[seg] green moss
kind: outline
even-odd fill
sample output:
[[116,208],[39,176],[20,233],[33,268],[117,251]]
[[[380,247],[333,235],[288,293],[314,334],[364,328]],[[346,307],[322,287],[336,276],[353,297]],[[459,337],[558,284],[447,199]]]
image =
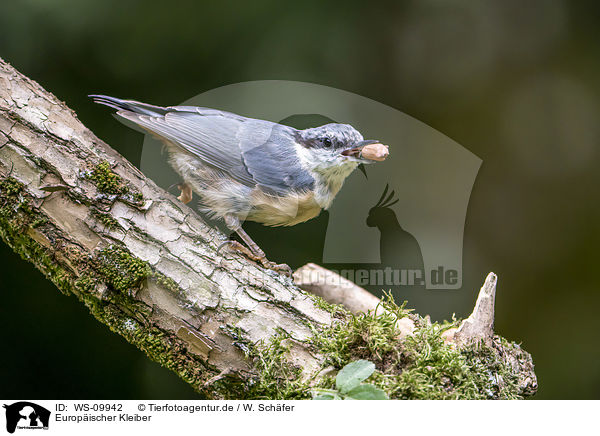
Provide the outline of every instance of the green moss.
[[246,333],[242,328],[229,324],[220,327],[221,332],[233,339],[232,345],[242,351],[246,357],[254,356],[258,355],[255,344],[252,343],[246,339]]
[[313,294],[307,293],[314,303],[316,307],[326,311],[336,318],[340,318],[342,319],[347,317],[351,313],[341,305],[337,304],[333,304],[328,302],[321,297]]
[[112,288],[118,292],[133,295],[143,282],[151,273],[151,269],[147,263],[134,256],[127,249],[114,245],[110,246],[98,252],[96,258],[97,270],[100,275]]
[[0,214],[9,218],[19,218],[16,213],[21,212],[25,215],[21,220],[25,219],[29,225],[29,222],[28,218],[33,218],[33,209],[31,205],[30,200],[27,196],[23,195],[24,191],[24,186],[17,180],[11,177],[8,177],[0,181],[0,195],[1,199],[0,206]]
[[169,277],[167,277],[163,274],[156,271],[152,271],[152,278],[162,287],[176,294],[181,290],[178,284],[174,280]]
[[524,397],[518,385],[518,375],[514,373],[503,357],[510,344],[505,341],[503,345],[495,342],[491,345],[481,343],[460,347],[446,344],[441,334],[449,325],[444,325],[423,323],[416,330],[414,335],[407,338],[399,349],[399,360],[385,369],[374,374],[372,383],[388,392],[391,398],[410,399],[516,399]]
[[252,381],[246,396],[253,399],[305,399],[310,397],[310,380],[302,380],[300,376],[302,372],[301,368],[289,364],[285,358],[290,349],[289,336],[281,329],[266,342],[260,341],[251,347],[248,355],[251,359],[257,375]]
[[[389,298],[383,302],[386,310],[377,315],[371,313],[355,315],[347,314],[346,318],[323,330],[316,331],[308,341],[314,352],[326,356],[322,369],[330,365],[339,370],[351,362],[362,359],[373,362],[377,367],[369,382],[381,389],[392,399],[516,399],[528,394],[521,391],[518,374],[506,359],[507,355],[522,352],[518,346],[496,336],[491,344],[479,343],[460,347],[445,343],[441,333],[457,325],[458,321],[431,324],[426,320],[410,313],[403,305],[398,306]],[[311,389],[332,389],[335,385],[334,375],[329,375],[312,384],[299,380],[300,370],[288,364],[286,357],[288,350],[285,333],[281,332],[265,344],[261,342],[250,346],[248,355],[259,375],[250,397],[279,399],[290,398],[310,398]],[[416,328],[414,334],[401,341],[396,326],[397,321],[409,315],[415,322]]]
[[34,228],[40,227],[48,223],[48,219],[45,217],[38,217],[31,222],[31,227]]
[[139,192],[132,194],[132,197],[135,202],[142,203],[144,199],[143,195]]
[[139,205],[143,203],[144,199],[142,194],[139,192],[135,192],[127,186],[124,180],[112,170],[110,165],[107,161],[103,161],[95,166],[91,171],[85,173],[85,178],[92,181],[96,186],[100,192],[107,195],[116,196],[127,202]]
[[482,379],[478,385],[486,390],[486,397],[490,398],[513,399],[519,399],[535,394],[536,389],[526,385],[524,392],[520,382],[519,371],[514,370],[507,358],[513,359],[519,363],[530,362],[530,356],[517,344],[498,336],[494,336],[492,343],[488,344],[481,342],[468,345],[460,351],[473,371],[481,375]]
[[96,209],[92,209],[92,213],[96,219],[97,219],[109,230],[120,229],[122,228],[116,219],[110,215],[106,213],[101,212]]
[[94,167],[92,171],[87,176],[88,179],[94,182],[100,192],[110,195],[122,195],[127,194],[128,190],[123,181],[122,178],[112,171],[110,165],[107,161],[103,161]]
[[11,177],[8,177],[0,181],[0,193],[5,197],[14,197],[18,194],[23,191],[23,185],[15,179]]
[[376,315],[372,312],[353,315],[347,312],[345,321],[333,324],[330,328],[315,333],[310,342],[315,348],[327,356],[327,363],[340,368],[352,361],[362,359],[372,361],[381,368],[398,359],[398,337],[399,333],[395,326],[398,320],[409,315],[409,311],[402,306],[396,306],[391,299],[382,303],[387,310]]
[[91,276],[88,275],[77,278],[74,283],[74,287],[81,293],[90,293],[94,291],[96,282]]
[[175,372],[187,383],[197,390],[201,388],[205,380],[215,373],[203,365],[201,361],[186,352],[185,347],[182,343],[171,335],[153,326],[145,326],[129,316],[114,305],[100,301],[93,297],[84,295],[82,299],[91,312],[98,320],[107,325],[114,332],[120,335],[146,353],[148,357],[165,367]]
[[[8,178],[0,181],[0,237],[22,258],[31,262],[65,294],[74,294],[85,303],[95,317],[111,329],[145,352],[150,358],[176,373],[196,390],[201,391],[206,380],[215,375],[215,370],[207,366],[195,356],[188,353],[183,343],[174,336],[143,322],[142,309],[132,304],[133,300],[125,294],[112,294],[104,302],[93,295],[98,284],[105,282],[121,292],[127,291],[138,286],[149,274],[149,268],[146,263],[136,258],[123,248],[111,246],[101,251],[95,259],[90,260],[85,256],[77,266],[79,276],[64,268],[54,256],[52,245],[46,248],[31,236],[28,230],[36,219],[44,222],[47,218],[38,211],[30,215],[18,206],[25,201],[30,201],[25,192],[23,186],[16,180]],[[164,278],[162,282],[167,283],[168,279]],[[222,390],[230,385],[224,384]],[[226,395],[217,391],[217,395]],[[130,307],[130,313],[125,312]]]
[[32,262],[52,281],[65,293],[69,293],[71,273],[62,268],[55,260],[50,250],[43,247],[32,237],[31,230],[46,221],[46,217],[38,213],[36,214],[30,205],[31,199],[25,194],[23,185],[10,177],[0,181],[0,237],[23,259]]
[[416,329],[414,336],[408,337],[400,350],[401,358],[395,365],[399,365],[403,371],[393,370],[393,366],[375,376],[374,383],[389,392],[392,398],[423,399],[469,399],[486,398],[485,391],[485,383],[478,372],[478,368],[473,368],[459,349],[445,344],[441,334],[444,328],[436,324],[430,325],[424,324]]

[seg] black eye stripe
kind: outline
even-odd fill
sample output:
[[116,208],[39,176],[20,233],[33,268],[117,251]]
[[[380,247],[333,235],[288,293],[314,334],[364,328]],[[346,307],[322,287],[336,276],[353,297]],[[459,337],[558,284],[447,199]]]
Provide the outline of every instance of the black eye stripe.
[[303,138],[297,131],[294,135],[297,143],[304,147],[305,148],[309,148],[317,147],[321,146],[321,141],[316,138]]
[[340,136],[341,135],[333,136],[329,135],[325,132],[320,132],[314,135],[302,135],[303,131],[296,131],[294,134],[294,138],[297,144],[298,144],[305,148],[315,148],[336,149],[344,147],[349,142],[355,142],[346,135]]

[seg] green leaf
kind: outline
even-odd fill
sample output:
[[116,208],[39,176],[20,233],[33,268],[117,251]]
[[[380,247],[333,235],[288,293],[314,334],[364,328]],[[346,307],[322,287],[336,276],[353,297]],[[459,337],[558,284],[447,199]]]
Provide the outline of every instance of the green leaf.
[[330,394],[325,394],[323,395],[319,395],[314,397],[313,400],[334,400],[336,399],[335,396],[334,396]]
[[336,386],[339,391],[343,393],[346,393],[359,386],[361,382],[368,378],[375,370],[375,365],[371,362],[364,360],[358,360],[347,365],[339,372],[336,378]]
[[316,400],[341,400],[340,394],[337,390],[327,389],[315,389],[311,391],[313,398],[311,399]]
[[346,396],[350,399],[359,400],[385,400],[389,399],[386,393],[382,390],[378,388],[371,384],[362,384],[347,392]]

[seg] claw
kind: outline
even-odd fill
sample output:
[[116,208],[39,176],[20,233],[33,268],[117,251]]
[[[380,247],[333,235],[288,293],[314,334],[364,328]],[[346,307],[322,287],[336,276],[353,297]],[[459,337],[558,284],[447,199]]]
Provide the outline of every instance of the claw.
[[220,249],[226,245],[229,245],[231,249],[235,250],[241,253],[253,261],[258,262],[264,267],[283,274],[291,278],[293,272],[290,266],[286,264],[278,264],[267,259],[264,253],[260,254],[255,253],[249,248],[237,241],[233,240],[229,240],[222,243],[217,249],[217,254],[220,250]]
[[192,201],[193,193],[190,185],[186,183],[176,185],[179,190],[180,190],[180,195],[177,197],[182,203],[187,204]]
[[283,263],[282,264],[278,264],[269,260],[265,258],[261,259],[261,261],[264,267],[285,275],[288,277],[292,277],[293,273],[293,272],[292,268],[288,265]]
[[287,264],[279,264],[269,261],[263,251],[242,228],[238,217],[234,215],[226,215],[224,218],[226,224],[230,230],[235,231],[245,243],[246,247],[239,242],[231,240],[224,243],[219,246],[219,250],[224,244],[230,244],[232,247],[246,255],[247,257],[256,262],[260,262],[264,267],[291,277],[292,275],[292,270]]

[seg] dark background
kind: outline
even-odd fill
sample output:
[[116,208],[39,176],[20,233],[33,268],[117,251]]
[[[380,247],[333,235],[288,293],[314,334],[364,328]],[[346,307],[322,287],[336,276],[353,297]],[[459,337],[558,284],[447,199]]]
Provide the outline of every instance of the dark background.
[[[499,275],[496,332],[520,343],[533,355],[539,380],[538,399],[600,399],[599,295],[596,268],[599,258],[599,161],[600,11],[595,1],[415,1],[326,3],[318,1],[187,2],[141,1],[26,0],[0,3],[0,56],[66,102],[87,126],[135,164],[139,164],[142,135],[121,125],[85,96],[90,93],[104,93],[165,105],[176,104],[207,90],[226,84],[250,80],[281,79],[320,83],[369,97],[407,113],[455,140],[484,160],[472,193],[465,229],[463,289],[445,295],[449,309],[443,318],[468,316],[484,277],[491,269]],[[33,268],[0,243],[0,324],[2,355],[0,362],[0,398],[196,398],[189,387],[93,319],[74,298],[63,296]],[[286,243],[307,239],[323,222],[317,221],[286,230],[248,228],[273,259],[294,265],[319,256],[319,242],[302,245],[291,254]]]

